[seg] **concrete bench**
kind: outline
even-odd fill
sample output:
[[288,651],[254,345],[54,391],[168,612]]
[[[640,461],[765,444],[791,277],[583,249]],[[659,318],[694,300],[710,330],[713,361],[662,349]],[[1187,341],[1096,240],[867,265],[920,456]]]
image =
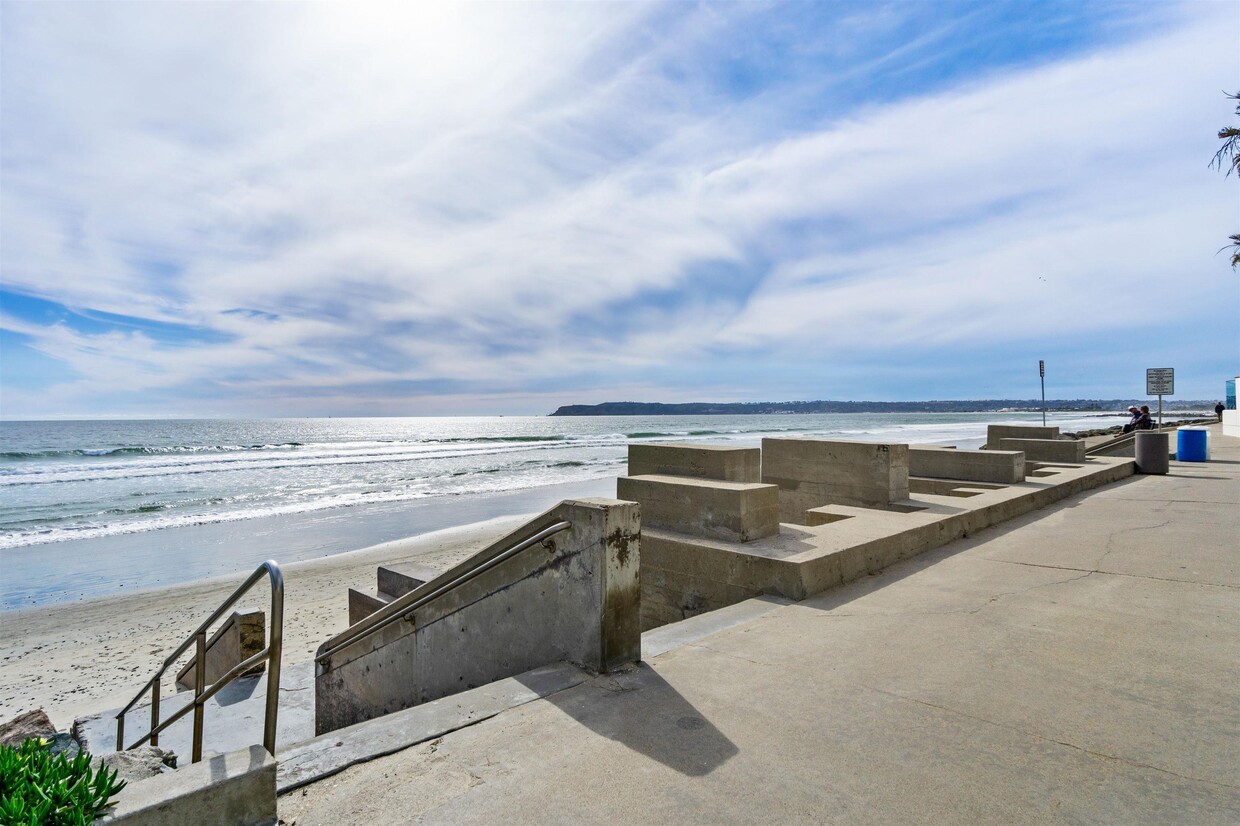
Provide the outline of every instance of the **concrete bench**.
[[1060,431],[1058,426],[997,425],[988,425],[986,449],[1003,449],[1000,444],[1001,440],[1006,438],[1025,439],[1060,439]]
[[1023,452],[1006,450],[961,450],[935,447],[911,446],[909,450],[909,475],[920,477],[943,478],[1006,484],[1015,484],[1023,481],[1025,477],[1025,456]]
[[1084,463],[1086,459],[1086,444],[1084,440],[1004,438],[999,441],[999,449],[1007,451],[1022,451],[1025,455],[1026,461],[1049,462]]
[[908,499],[909,449],[907,444],[776,438],[762,439],[762,481],[778,486],[780,521],[804,525],[806,511],[829,504],[842,504],[869,507],[887,508],[893,503]]
[[759,483],[761,479],[761,451],[757,448],[749,448],[688,444],[645,444],[628,446],[628,476],[660,475],[693,477],[743,483]]
[[648,475],[642,476],[620,477],[617,481],[617,497],[641,504],[641,525],[698,536],[737,542],[747,542],[777,534],[779,529],[779,497],[777,487],[768,484],[739,483],[679,476]]

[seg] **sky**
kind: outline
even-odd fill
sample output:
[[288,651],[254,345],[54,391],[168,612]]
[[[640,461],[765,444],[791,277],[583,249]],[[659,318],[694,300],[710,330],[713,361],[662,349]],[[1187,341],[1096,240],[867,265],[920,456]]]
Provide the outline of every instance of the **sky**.
[[0,2],[0,418],[546,414],[563,403],[1038,398],[1037,360],[1045,359],[1047,398],[1142,398],[1146,367],[1175,367],[1177,398],[1216,399],[1240,368],[1240,277],[1219,250],[1240,225],[1240,181],[1209,166],[1240,89],[1240,5],[1233,2],[359,3]]

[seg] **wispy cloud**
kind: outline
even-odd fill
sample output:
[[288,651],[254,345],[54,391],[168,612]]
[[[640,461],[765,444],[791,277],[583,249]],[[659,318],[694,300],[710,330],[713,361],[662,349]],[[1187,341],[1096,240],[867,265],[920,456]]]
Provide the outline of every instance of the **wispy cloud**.
[[[1099,373],[1097,353],[1125,349],[1141,329],[1188,341],[1201,328],[1236,342],[1235,280],[1214,250],[1233,229],[1236,190],[1205,166],[1228,108],[1219,90],[1234,82],[1240,14],[1226,4],[1081,10],[969,5],[912,6],[544,4],[4,4],[2,286],[113,323],[98,330],[3,309],[4,327],[17,335],[6,362],[33,351],[66,366],[39,388],[5,386],[3,416],[127,413],[297,413],[540,412],[561,403],[609,398],[927,397],[994,395],[992,374],[1040,348],[1072,361],[1072,386],[1092,396],[1137,393],[1121,361]],[[1222,357],[1196,362],[1205,389],[1233,367]],[[1231,295],[1231,309],[1167,282],[1187,276],[1211,294]],[[120,322],[119,316],[160,324],[160,334]]]

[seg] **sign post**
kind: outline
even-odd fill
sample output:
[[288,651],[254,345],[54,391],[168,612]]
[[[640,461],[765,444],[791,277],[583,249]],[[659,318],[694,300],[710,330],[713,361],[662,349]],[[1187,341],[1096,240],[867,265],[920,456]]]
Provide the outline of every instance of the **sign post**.
[[1042,402],[1042,422],[1043,426],[1046,426],[1046,411],[1045,388],[1045,383],[1044,379],[1045,375],[1045,365],[1044,360],[1039,360],[1039,371],[1041,384]]
[[1162,429],[1162,395],[1174,395],[1174,368],[1147,368],[1146,374],[1146,395],[1158,395],[1158,427]]

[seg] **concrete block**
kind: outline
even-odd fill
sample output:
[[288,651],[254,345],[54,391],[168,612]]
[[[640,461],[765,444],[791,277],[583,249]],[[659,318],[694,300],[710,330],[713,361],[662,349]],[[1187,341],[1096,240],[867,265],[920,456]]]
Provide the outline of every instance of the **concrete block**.
[[[251,611],[246,613],[234,612],[207,641],[206,652],[205,684],[209,685],[221,677],[232,667],[262,650],[266,646],[265,631],[265,613],[261,611]],[[189,661],[177,674],[176,685],[183,689],[194,690],[196,677],[196,657],[192,657]],[[240,677],[263,673],[266,662],[260,662]]]
[[1072,440],[1021,438],[1005,438],[999,440],[998,449],[1006,451],[1022,451],[1027,461],[1050,462],[1085,463],[1086,459],[1086,444],[1084,440]]
[[348,609],[349,625],[354,625],[386,605],[391,600],[383,598],[383,595],[373,596],[349,587],[348,592]]
[[248,748],[211,757],[172,772],[130,784],[118,794],[111,809],[95,821],[96,824],[124,824],[128,826],[172,826],[176,824],[192,824],[196,826],[255,826],[273,824],[278,820],[276,797],[276,761],[261,746],[255,745]]
[[698,536],[741,542],[748,542],[778,533],[779,513],[778,491],[773,485],[728,482],[687,477],[651,475],[619,478],[617,482],[618,498],[640,502],[643,525]]
[[1002,449],[1000,441],[1005,438],[1036,439],[1058,439],[1061,434],[1058,426],[1001,425],[988,425],[986,449]]
[[[361,638],[317,664],[315,686],[315,732],[319,734],[470,689],[552,663],[569,662],[594,672],[607,671],[640,658],[640,509],[636,503],[605,499],[568,500],[383,609],[403,618]],[[562,520],[573,526],[510,557],[504,554],[543,527]],[[480,568],[482,572],[426,602],[420,600],[425,595]],[[319,647],[321,653],[342,642],[340,634]]]
[[909,476],[954,479],[1005,484],[1017,484],[1025,479],[1025,456],[1021,451],[998,450],[966,450],[919,446],[909,446]]
[[628,446],[628,476],[661,475],[693,477],[743,483],[759,483],[761,479],[761,451],[757,448],[751,448],[690,444],[639,444]]
[[806,511],[829,504],[841,504],[884,508],[908,498],[909,448],[904,444],[775,438],[762,439],[763,482],[778,486],[780,521],[795,524],[804,524]]
[[442,571],[415,564],[403,564],[399,568],[383,566],[377,568],[377,587],[379,592],[391,598],[399,597],[414,590],[427,582],[436,578]]

